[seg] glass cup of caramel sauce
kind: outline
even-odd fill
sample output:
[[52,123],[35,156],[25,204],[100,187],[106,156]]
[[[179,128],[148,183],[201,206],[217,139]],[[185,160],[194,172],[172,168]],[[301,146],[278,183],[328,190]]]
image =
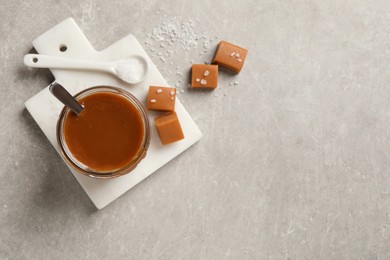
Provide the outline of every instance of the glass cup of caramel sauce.
[[59,116],[57,124],[57,141],[62,155],[70,166],[82,174],[91,177],[102,179],[109,179],[124,175],[132,171],[146,155],[150,142],[150,126],[146,110],[138,99],[126,91],[118,88],[106,86],[97,86],[85,90],[75,95],[76,100],[85,108],[78,116],[68,108],[64,107]]

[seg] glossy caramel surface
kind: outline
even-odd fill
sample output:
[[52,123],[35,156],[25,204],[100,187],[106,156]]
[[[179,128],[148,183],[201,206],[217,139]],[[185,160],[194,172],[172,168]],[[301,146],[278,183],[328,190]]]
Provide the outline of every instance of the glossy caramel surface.
[[144,128],[142,118],[140,113],[133,103],[117,93],[100,92],[89,95],[78,100],[85,108],[78,116],[72,112],[68,113],[65,119],[64,126],[64,136],[67,147],[75,158],[90,169],[97,171],[111,171],[119,169],[129,164],[135,158],[141,147],[145,129]]

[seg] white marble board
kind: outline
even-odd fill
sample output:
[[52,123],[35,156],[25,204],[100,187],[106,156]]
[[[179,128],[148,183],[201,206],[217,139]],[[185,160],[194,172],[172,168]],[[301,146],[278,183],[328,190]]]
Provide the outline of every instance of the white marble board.
[[[143,55],[150,63],[150,73],[145,82],[135,85],[128,85],[111,75],[99,72],[68,70],[50,69],[56,81],[63,85],[72,95],[90,86],[105,85],[120,87],[130,92],[144,103],[149,85],[169,86],[166,81],[151,60],[136,38],[131,34],[101,51],[95,50],[71,17],[41,35],[33,41],[33,45],[39,54],[43,54],[63,57],[103,61],[109,61],[121,59],[133,54]],[[178,99],[175,108],[182,126],[185,137],[182,141],[165,146],[161,144],[154,126],[152,125],[151,143],[146,158],[130,174],[110,180],[100,180],[81,175],[71,168],[69,168],[96,207],[101,209],[113,201],[198,141],[202,137],[202,133]],[[25,102],[25,106],[54,147],[59,151],[56,140],[56,124],[59,113],[63,106],[59,101],[54,98],[47,87]],[[66,46],[67,50],[63,52],[59,51],[61,46]],[[149,113],[151,122],[156,113]]]

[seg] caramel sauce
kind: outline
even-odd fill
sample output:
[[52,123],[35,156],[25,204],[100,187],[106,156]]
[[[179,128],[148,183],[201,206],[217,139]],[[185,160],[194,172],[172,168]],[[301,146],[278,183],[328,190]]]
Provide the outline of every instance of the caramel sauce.
[[130,163],[137,157],[142,145],[145,132],[142,116],[140,112],[135,105],[124,97],[118,94],[106,92],[102,92],[89,95],[77,100],[84,106],[84,110],[78,116],[72,112],[69,112],[64,121],[64,136],[65,142],[70,152],[78,161],[94,171],[107,172],[113,171],[124,167]]

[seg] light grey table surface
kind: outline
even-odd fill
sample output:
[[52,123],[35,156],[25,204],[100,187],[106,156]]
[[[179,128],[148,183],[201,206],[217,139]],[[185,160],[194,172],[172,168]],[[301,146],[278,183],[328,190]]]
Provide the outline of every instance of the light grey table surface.
[[[358,0],[227,1],[4,1],[0,3],[0,62],[1,66],[0,141],[0,259],[370,259],[390,259],[390,2]],[[201,141],[103,210],[97,211],[82,189],[24,107],[24,102],[54,80],[48,70],[27,70],[22,61],[23,56],[31,50],[31,40],[68,17],[73,17],[96,48],[101,50],[130,33],[135,34],[150,54],[156,49],[152,59],[169,82],[184,90],[179,97],[199,126],[204,135]],[[191,62],[202,63],[210,60],[217,42],[222,38],[249,49],[248,60],[238,77],[220,70],[220,85],[214,92],[188,91],[186,81]],[[175,48],[172,56],[163,63],[159,56],[159,42],[152,39],[154,28],[161,28],[164,19],[174,18],[177,23],[196,21],[192,30],[211,39],[210,48],[203,49],[200,38],[198,48]]]

